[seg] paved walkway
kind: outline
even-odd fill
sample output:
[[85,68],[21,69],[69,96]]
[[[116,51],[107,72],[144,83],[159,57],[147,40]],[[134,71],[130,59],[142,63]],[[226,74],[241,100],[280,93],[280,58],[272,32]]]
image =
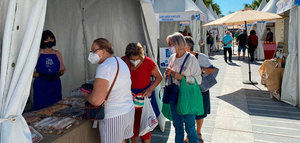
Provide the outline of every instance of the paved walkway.
[[[281,102],[270,99],[270,96],[265,87],[260,84],[256,86],[246,85],[242,84],[242,81],[248,79],[248,66],[246,62],[237,60],[234,56],[232,65],[224,62],[222,52],[219,52],[212,56],[211,60],[214,65],[220,69],[217,79],[219,83],[211,89],[211,114],[205,119],[202,132],[205,142],[218,143],[268,143],[300,143],[300,109]],[[175,131],[170,122],[167,121],[166,130],[163,134],[158,128],[152,134],[153,138],[152,143],[174,143]],[[253,80],[260,83],[260,77],[258,72],[261,62],[251,65]]]

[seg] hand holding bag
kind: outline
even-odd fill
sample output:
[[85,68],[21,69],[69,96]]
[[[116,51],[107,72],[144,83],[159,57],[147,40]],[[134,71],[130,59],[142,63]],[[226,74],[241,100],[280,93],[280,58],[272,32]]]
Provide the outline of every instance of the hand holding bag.
[[89,120],[95,121],[96,120],[100,120],[104,119],[105,115],[104,108],[105,100],[106,102],[110,94],[115,83],[119,73],[119,63],[116,57],[113,57],[116,59],[117,63],[117,72],[110,88],[105,99],[104,103],[103,103],[99,106],[95,106],[91,104],[88,102],[85,103],[85,110],[84,119]]
[[145,97],[144,100],[144,105],[142,111],[141,119],[140,124],[140,129],[139,136],[142,136],[154,130],[154,129],[158,124],[158,120],[155,114],[150,101],[148,97]]
[[[164,90],[163,103],[168,104],[177,104],[179,89],[178,85],[177,85],[174,83],[173,82],[172,76],[170,75],[171,84],[164,87]],[[187,56],[186,56],[182,65],[179,73],[182,74],[182,71],[185,64],[187,60],[190,55],[191,54],[187,54]]]

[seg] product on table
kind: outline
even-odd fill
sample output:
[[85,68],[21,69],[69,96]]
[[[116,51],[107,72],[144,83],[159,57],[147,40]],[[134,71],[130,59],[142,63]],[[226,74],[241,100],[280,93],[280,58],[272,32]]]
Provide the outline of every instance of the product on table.
[[86,100],[82,97],[72,96],[70,97],[64,98],[63,100],[58,103],[58,104],[71,105],[73,107],[77,107],[81,108],[80,107],[84,108],[84,104]]
[[82,115],[83,117],[84,112],[84,108],[72,107],[71,108],[67,108],[56,112],[52,115],[59,117],[70,117],[78,119],[81,119]]
[[68,105],[61,105],[57,104],[55,105],[54,105],[50,107],[48,107],[38,111],[37,113],[40,114],[48,116],[51,116],[53,113],[63,109],[71,107]]
[[78,122],[76,119],[70,118],[65,118],[53,117],[49,117],[44,119],[39,122],[38,122],[33,126],[44,133],[49,134],[61,134],[65,132],[67,130],[72,126],[79,123]]
[[28,124],[31,125],[43,119],[41,118],[43,117],[35,116],[24,116],[25,119]]
[[32,138],[32,142],[35,143],[39,143],[43,138],[44,137],[33,128],[30,126],[29,127],[31,134]]

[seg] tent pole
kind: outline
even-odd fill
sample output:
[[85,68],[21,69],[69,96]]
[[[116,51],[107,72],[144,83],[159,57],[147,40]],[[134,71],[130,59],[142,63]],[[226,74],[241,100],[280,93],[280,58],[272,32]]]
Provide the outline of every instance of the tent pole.
[[[232,53],[234,56],[234,50],[235,42],[234,37],[235,39],[235,35],[233,35],[233,53]],[[234,24],[233,26],[233,31],[234,29]]]
[[[243,81],[243,84],[248,84],[255,85],[259,83],[256,82],[251,80],[251,73],[250,60],[249,45],[247,41],[248,51],[248,60],[249,74],[249,80]],[[247,32],[247,23],[245,20],[245,29]]]

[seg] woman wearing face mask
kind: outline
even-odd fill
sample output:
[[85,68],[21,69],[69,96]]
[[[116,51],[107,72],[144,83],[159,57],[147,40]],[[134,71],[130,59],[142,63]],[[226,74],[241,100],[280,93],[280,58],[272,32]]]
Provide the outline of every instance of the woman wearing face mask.
[[[162,76],[155,63],[148,57],[144,55],[144,51],[143,48],[140,43],[131,43],[127,45],[125,55],[125,56],[121,58],[126,62],[130,70],[132,83],[131,90],[132,88],[133,97],[135,105],[135,112],[134,131],[134,135],[132,139],[132,143],[138,143],[140,124],[142,112],[143,104],[144,97],[151,97],[152,94],[155,88],[159,85],[162,80]],[[151,139],[151,132],[150,132],[145,135],[141,137],[142,142],[146,143],[150,143]],[[154,77],[155,80],[151,84],[151,77]]]
[[[95,106],[99,106],[105,102],[104,108],[105,115],[104,119],[99,121],[100,122],[99,127],[101,139],[101,143],[118,143],[125,142],[125,139],[129,139],[133,136],[134,114],[134,106],[131,94],[131,85],[130,72],[125,62],[118,57],[113,57],[114,52],[109,41],[103,38],[100,38],[95,40],[91,48],[91,52],[88,59],[92,64],[99,64],[97,68],[95,78],[93,91],[91,95],[86,95],[85,97],[89,103]],[[106,101],[105,99],[112,85],[112,89]],[[115,84],[113,86],[112,84],[116,76]],[[116,77],[118,71],[119,71],[118,76]]]
[[[165,70],[165,75],[168,79],[173,78],[174,83],[178,85],[179,86],[182,78],[185,77],[187,83],[191,84],[195,84],[195,78],[199,84],[200,82],[201,84],[201,71],[198,60],[197,60],[195,56],[185,51],[186,47],[186,42],[182,34],[178,33],[174,33],[174,34],[167,37],[167,42],[169,46],[170,51],[174,51],[175,48],[175,53],[169,57],[169,65],[166,71]],[[171,104],[171,109],[173,121],[173,125],[175,129],[175,143],[183,143],[184,141],[184,128],[187,133],[189,141],[189,143],[199,143],[199,139],[195,128],[195,115],[179,115],[177,112],[177,104]],[[182,69],[183,69],[181,74],[180,70],[186,58],[187,56],[187,59]],[[170,83],[165,83],[168,84]]]
[[57,102],[62,99],[62,89],[60,77],[61,76],[63,75],[66,69],[63,63],[63,61],[61,53],[57,50],[53,49],[52,47],[56,45],[56,40],[54,35],[51,31],[47,30],[43,32],[41,42],[38,61],[36,66],[36,70],[34,74],[35,79],[34,82],[33,86],[34,92],[34,109],[37,110],[47,107]]

